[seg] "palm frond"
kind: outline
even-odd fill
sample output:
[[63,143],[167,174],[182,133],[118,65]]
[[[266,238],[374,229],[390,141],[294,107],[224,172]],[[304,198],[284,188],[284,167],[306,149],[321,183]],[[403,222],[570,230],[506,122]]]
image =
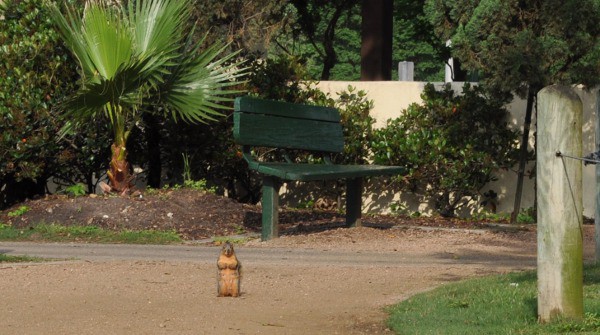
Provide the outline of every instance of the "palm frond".
[[128,23],[119,7],[109,6],[103,2],[93,1],[86,8],[84,14],[82,30],[82,34],[86,48],[85,49],[94,66],[94,71],[104,79],[112,79],[123,65],[129,63],[132,59],[133,44]]
[[112,78],[120,67],[132,59],[132,41],[130,37],[130,30],[121,10],[117,7],[108,6],[102,1],[89,1],[82,14],[72,7],[66,6],[66,17],[55,4],[51,5],[51,15],[58,28],[59,32],[67,45],[81,65],[86,81],[93,81],[98,76],[108,79]]
[[143,1],[130,1],[128,9],[129,21],[133,26],[136,49],[140,54],[149,53],[161,53],[169,55],[173,54],[180,46],[184,36],[184,29],[189,19],[190,13],[188,1],[184,0],[147,0]]
[[84,78],[91,77],[94,75],[94,67],[92,62],[86,49],[86,44],[82,35],[81,27],[83,26],[82,19],[81,20],[82,14],[72,6],[66,6],[66,17],[61,11],[57,4],[53,2],[49,3],[50,14],[53,21],[56,24],[58,31],[66,45],[80,64],[81,66]]
[[197,48],[187,53],[179,60],[179,64],[172,70],[172,74],[164,85],[161,97],[166,105],[166,109],[171,115],[174,120],[182,119],[187,122],[196,123],[214,119],[222,115],[221,110],[227,109],[226,103],[233,100],[231,96],[241,92],[230,88],[239,84],[238,79],[244,76],[247,69],[241,67],[243,62],[231,62],[235,57],[237,53],[233,53],[220,58],[219,55],[228,47],[217,43],[200,52]]
[[168,68],[173,59],[177,57],[179,49],[183,41],[185,34],[185,29],[190,16],[189,3],[185,0],[151,0],[141,1],[130,1],[128,5],[128,17],[133,29],[133,36],[135,43],[136,53],[143,57],[152,57],[153,61],[148,63],[144,71],[149,72],[154,74],[149,78],[149,85],[156,86],[161,83],[164,76],[169,75]]
[[64,111],[64,115],[66,119],[71,119],[88,120],[96,116],[99,111],[103,110],[104,106],[108,104],[114,104],[134,105],[138,102],[130,97],[137,95],[140,88],[144,85],[149,74],[140,70],[146,67],[150,59],[142,59],[131,63],[123,64],[110,79],[98,77],[93,81],[87,83],[72,96],[61,103],[59,107]]
[[233,100],[230,96],[240,92],[233,89],[237,82],[246,72],[241,63],[235,61],[236,53],[220,57],[227,45],[216,44],[204,50],[200,50],[203,41],[191,47],[191,32],[186,29],[190,14],[189,0],[130,0],[125,7],[108,5],[106,0],[89,0],[82,14],[70,6],[64,15],[56,5],[52,5],[53,19],[67,45],[78,60],[83,72],[82,85],[78,92],[61,105],[66,120],[73,120],[65,127],[103,115],[117,128],[125,118],[115,114],[134,110],[143,103],[143,98],[156,97],[155,101],[165,106],[165,111],[171,114],[173,118],[195,123],[214,119],[222,114],[225,104]]

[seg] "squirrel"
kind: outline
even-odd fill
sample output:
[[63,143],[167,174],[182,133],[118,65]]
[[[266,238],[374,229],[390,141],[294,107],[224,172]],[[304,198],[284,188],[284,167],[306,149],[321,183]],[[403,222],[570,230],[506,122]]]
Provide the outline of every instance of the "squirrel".
[[238,297],[240,293],[241,265],[236,256],[233,246],[230,242],[226,242],[222,248],[217,263],[218,272],[217,273],[217,292],[219,297],[231,296],[232,297]]

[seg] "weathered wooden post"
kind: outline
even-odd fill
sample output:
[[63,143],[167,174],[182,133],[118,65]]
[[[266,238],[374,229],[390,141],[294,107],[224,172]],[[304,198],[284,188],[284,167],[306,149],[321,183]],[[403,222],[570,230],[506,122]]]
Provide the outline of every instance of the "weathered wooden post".
[[[600,264],[600,164],[596,164],[596,186],[595,190],[596,194],[595,224],[595,262]],[[600,151],[600,90],[598,90],[596,94],[596,123],[595,136],[596,146],[595,144],[596,151]]]
[[538,93],[537,177],[538,207],[537,205],[538,239],[538,317],[540,322],[547,322],[556,317],[562,317],[578,319],[583,317],[583,262],[582,213],[583,208],[582,197],[582,165],[581,161],[559,156],[557,151],[581,158],[582,150],[582,116],[583,106],[581,100],[571,87],[554,85],[545,88]]

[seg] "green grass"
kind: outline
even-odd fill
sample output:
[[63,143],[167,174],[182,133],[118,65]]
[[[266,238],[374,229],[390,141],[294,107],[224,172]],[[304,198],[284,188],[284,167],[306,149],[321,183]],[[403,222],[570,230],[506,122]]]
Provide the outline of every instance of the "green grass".
[[20,206],[19,208],[15,210],[8,213],[8,216],[11,217],[17,217],[21,216],[30,210],[31,209],[27,206]]
[[40,258],[27,256],[15,256],[3,254],[0,254],[0,263],[10,263],[31,262],[38,262],[47,261],[47,259]]
[[95,226],[65,226],[54,224],[49,224],[42,223],[25,229],[16,228],[9,225],[0,224],[0,240],[23,241],[84,242],[113,243],[148,244],[161,244],[178,243],[182,241],[179,235],[174,231],[162,231],[146,230],[136,231],[130,230],[114,231],[105,229]]
[[537,285],[535,272],[525,272],[477,279],[451,284],[420,294],[389,308],[388,326],[398,334],[405,335],[415,334],[466,335],[474,334],[501,335],[517,334],[522,335],[545,334],[600,334],[600,266],[586,266],[584,280],[584,306],[586,313],[585,319],[578,322],[565,320],[543,325],[537,323]]

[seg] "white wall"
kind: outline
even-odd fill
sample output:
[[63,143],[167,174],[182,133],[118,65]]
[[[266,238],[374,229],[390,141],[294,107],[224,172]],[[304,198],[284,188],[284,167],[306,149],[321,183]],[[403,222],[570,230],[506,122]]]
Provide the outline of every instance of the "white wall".
[[[367,98],[374,101],[374,108],[370,114],[376,119],[375,127],[383,127],[387,119],[397,117],[410,103],[422,101],[420,95],[426,83],[422,82],[400,82],[396,81],[374,82],[347,82],[325,81],[318,84],[320,89],[335,96],[338,92],[344,91],[350,85],[367,93]],[[497,173],[499,180],[488,185],[483,190],[493,189],[499,195],[497,212],[510,213],[513,209],[516,181],[516,166],[510,171],[501,171]],[[583,148],[584,155],[594,151],[596,115],[596,93],[577,89],[584,105]],[[373,193],[365,192],[364,206],[363,210],[367,212],[388,212],[391,201],[397,201],[402,198],[413,210],[418,210],[424,213],[429,213],[427,204],[416,203],[406,195],[396,194],[392,197],[387,195],[381,199],[375,199],[374,194],[380,195],[381,192]],[[584,216],[593,217],[595,212],[595,170],[594,165],[588,165],[583,168]],[[525,101],[518,98],[507,107],[513,116],[509,124],[522,130],[525,108]],[[534,206],[535,192],[535,180],[531,178],[525,178],[521,208],[529,208]],[[533,143],[536,121],[534,116],[532,122],[530,136],[530,150]],[[460,94],[462,83],[452,83],[454,90]],[[536,168],[531,162],[527,167],[526,172]]]

